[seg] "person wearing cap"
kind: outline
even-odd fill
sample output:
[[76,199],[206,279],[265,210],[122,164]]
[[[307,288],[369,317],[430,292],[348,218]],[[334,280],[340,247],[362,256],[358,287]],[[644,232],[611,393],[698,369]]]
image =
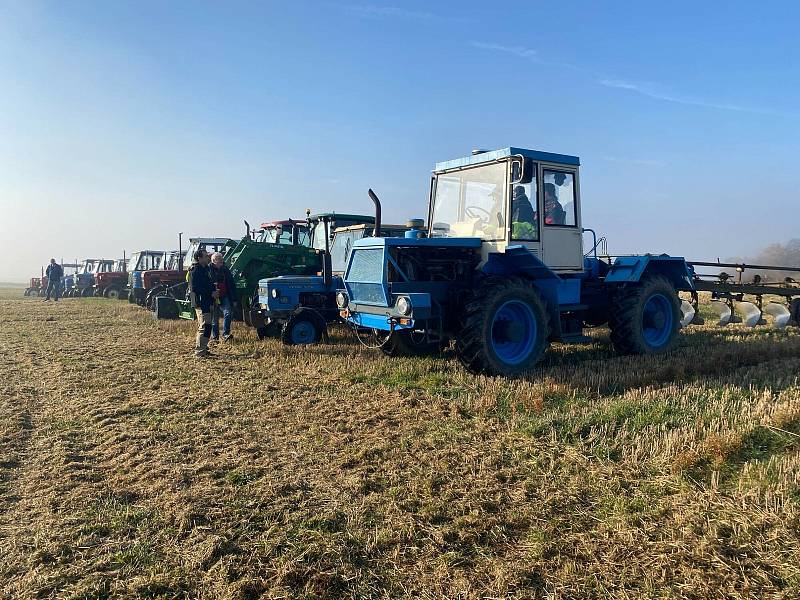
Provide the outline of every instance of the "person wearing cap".
[[545,200],[544,207],[545,219],[545,223],[549,225],[564,225],[566,214],[558,199],[555,184],[551,183],[544,183]]
[[61,288],[61,280],[63,276],[63,268],[57,263],[55,258],[51,258],[45,273],[48,279],[48,283],[46,291],[46,296],[44,301],[50,301],[51,293],[54,297],[54,301],[58,302]]
[[213,304],[219,294],[215,289],[209,271],[210,256],[202,247],[196,251],[193,257],[193,263],[187,275],[189,286],[191,304],[195,311],[198,325],[195,347],[194,351],[196,357],[203,358],[211,356],[208,347],[211,331],[211,321]]
[[223,254],[216,251],[211,257],[211,265],[209,272],[218,293],[218,297],[213,306],[211,327],[211,340],[219,340],[219,320],[221,315],[223,321],[222,340],[227,341],[232,340],[231,326],[233,315],[233,309],[236,298],[235,293],[235,283],[230,269],[225,265]]

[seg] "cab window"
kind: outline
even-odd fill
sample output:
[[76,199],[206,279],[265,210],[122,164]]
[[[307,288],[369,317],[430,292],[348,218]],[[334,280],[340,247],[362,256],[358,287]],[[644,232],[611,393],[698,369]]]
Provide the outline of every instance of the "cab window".
[[543,170],[544,216],[544,226],[576,226],[576,219],[574,174],[567,172],[548,170]]
[[538,224],[538,215],[536,207],[537,191],[535,178],[530,184],[514,184],[512,188],[511,215],[512,240],[519,241],[538,241],[539,237]]

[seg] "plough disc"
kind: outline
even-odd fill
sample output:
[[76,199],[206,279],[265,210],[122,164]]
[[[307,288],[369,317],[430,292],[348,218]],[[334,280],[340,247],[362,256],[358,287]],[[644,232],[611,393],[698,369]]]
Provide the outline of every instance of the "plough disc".
[[742,322],[746,327],[755,327],[761,321],[761,311],[754,303],[743,301],[736,304],[736,309],[740,316],[741,316]]
[[716,325],[719,326],[724,326],[728,324],[731,320],[732,314],[730,308],[726,303],[719,301],[712,301],[710,305],[712,309],[716,314],[718,318]]
[[682,329],[686,327],[693,322],[695,315],[695,310],[691,303],[685,300],[681,300],[681,316],[680,325]]
[[773,326],[778,329],[783,329],[788,325],[791,317],[791,314],[787,307],[782,304],[771,302],[764,309],[764,313],[772,317],[773,321]]

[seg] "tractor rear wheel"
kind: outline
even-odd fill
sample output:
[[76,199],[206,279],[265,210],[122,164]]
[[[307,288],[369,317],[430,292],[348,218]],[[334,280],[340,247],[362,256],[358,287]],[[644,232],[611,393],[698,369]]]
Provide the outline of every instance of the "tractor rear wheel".
[[482,285],[472,292],[464,307],[460,332],[456,342],[456,351],[460,361],[469,372],[505,376],[517,376],[531,369],[542,357],[547,347],[550,329],[548,312],[544,301],[534,286],[524,279],[516,277],[506,278],[491,277],[486,279]]
[[790,310],[791,318],[795,326],[800,327],[800,298],[796,298],[791,301],[790,306]]
[[649,355],[667,352],[674,346],[677,338],[681,318],[679,298],[674,287],[669,280],[662,276],[651,276],[634,285],[621,288],[615,296],[609,319],[609,325],[611,332],[611,340],[617,352],[621,354],[638,354]]
[[281,339],[284,344],[289,345],[297,345],[316,344],[321,340],[324,334],[326,325],[324,321],[320,316],[309,310],[301,310],[290,317],[283,326],[281,333]]
[[29,288],[26,288],[24,291],[24,296],[27,297],[31,295],[31,291],[33,291]]
[[115,300],[119,299],[121,291],[119,287],[112,285],[105,289],[103,296],[107,298]]
[[432,342],[428,341],[424,333],[416,333],[411,330],[396,330],[391,333],[389,337],[380,347],[381,351],[388,356],[394,357],[429,356],[439,353],[442,345],[438,342]]

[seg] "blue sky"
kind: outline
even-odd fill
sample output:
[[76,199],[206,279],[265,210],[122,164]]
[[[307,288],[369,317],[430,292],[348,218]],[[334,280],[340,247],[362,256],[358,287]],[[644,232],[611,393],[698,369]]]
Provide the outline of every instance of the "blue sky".
[[12,256],[0,266],[0,280],[25,281],[52,255],[66,259],[175,246],[177,235],[240,235],[247,221],[303,216],[304,209],[372,212],[366,188],[373,187],[383,200],[386,221],[425,216],[430,172],[435,162],[466,155],[470,149],[520,146],[581,156],[583,223],[608,237],[611,252],[668,252],[700,259],[752,254],[767,244],[800,236],[796,166],[800,128],[800,47],[796,30],[800,9],[796,3],[693,2],[651,3],[389,3],[45,2],[0,0],[0,234]]

